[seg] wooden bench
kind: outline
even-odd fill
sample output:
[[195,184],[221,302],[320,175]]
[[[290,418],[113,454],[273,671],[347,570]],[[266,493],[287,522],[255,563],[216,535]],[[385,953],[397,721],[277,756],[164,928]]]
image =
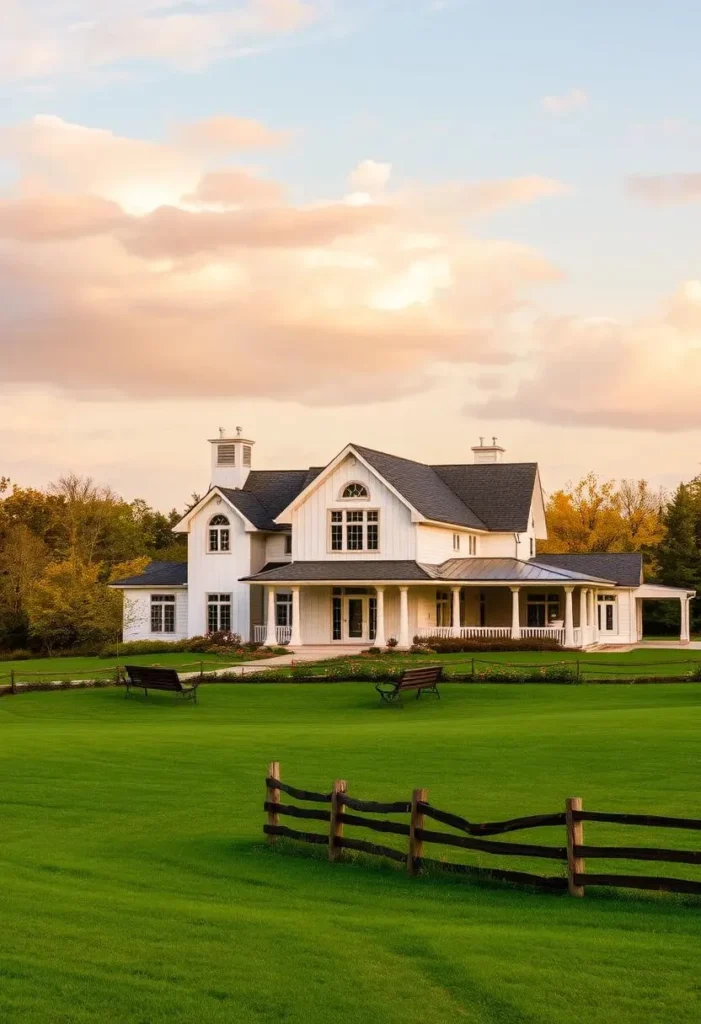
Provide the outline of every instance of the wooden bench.
[[125,670],[127,674],[125,699],[130,696],[132,689],[143,689],[146,697],[149,689],[173,692],[178,696],[187,700],[193,699],[197,704],[197,688],[199,684],[198,680],[189,685],[182,683],[176,671],[172,669],[154,667],[126,665]]
[[378,684],[375,688],[380,695],[382,701],[389,703],[396,702],[404,691],[411,690],[416,690],[417,700],[424,691],[428,691],[441,698],[436,684],[443,679],[443,670],[441,666],[428,666],[414,669],[406,669],[399,680],[393,684]]

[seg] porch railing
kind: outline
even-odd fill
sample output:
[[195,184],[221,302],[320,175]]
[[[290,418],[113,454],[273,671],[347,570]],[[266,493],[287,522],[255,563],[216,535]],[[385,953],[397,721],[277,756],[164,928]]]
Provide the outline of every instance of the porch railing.
[[[511,630],[509,626],[499,627],[489,627],[461,626],[457,635],[462,639],[497,639],[510,638]],[[453,627],[447,626],[435,627],[421,627],[418,631],[419,637],[432,637],[451,638],[455,636]]]
[[[511,630],[510,626],[489,627],[461,626],[457,635],[461,639],[507,639],[511,637]],[[521,637],[525,639],[534,639],[549,638],[554,639],[564,647],[565,641],[565,628],[553,627],[521,627]],[[419,637],[431,637],[452,638],[456,635],[452,627],[448,626],[422,627],[418,630]],[[574,629],[574,640],[575,646],[581,646],[581,629]]]
[[[291,626],[275,626],[276,638],[277,645],[284,645],[290,643],[291,633]],[[265,643],[267,632],[267,625],[253,625],[253,641],[256,643]]]

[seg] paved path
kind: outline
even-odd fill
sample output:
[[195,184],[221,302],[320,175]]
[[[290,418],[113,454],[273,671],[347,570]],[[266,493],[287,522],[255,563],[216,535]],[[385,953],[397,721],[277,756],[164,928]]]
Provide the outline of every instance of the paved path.
[[302,662],[315,662],[333,659],[346,656],[357,655],[364,648],[356,646],[310,646],[297,649],[286,654],[232,666],[228,668],[219,669],[212,673],[205,674],[218,676],[222,674],[237,673],[243,676],[262,670],[287,667]]

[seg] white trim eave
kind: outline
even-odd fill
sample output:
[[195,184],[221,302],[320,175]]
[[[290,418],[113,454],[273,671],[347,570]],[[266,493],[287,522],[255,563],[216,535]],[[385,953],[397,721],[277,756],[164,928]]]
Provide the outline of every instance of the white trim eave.
[[644,599],[680,599],[684,597],[691,599],[696,597],[696,591],[684,588],[679,588],[649,583],[651,584],[643,584],[633,589],[634,597]]
[[187,584],[174,584],[170,585],[164,584],[130,584],[108,583],[107,588],[123,590],[137,590],[160,591],[187,590]]
[[176,525],[172,528],[172,532],[177,533],[188,533],[191,520],[212,498],[216,496],[226,504],[240,519],[244,524],[246,532],[260,532],[226,496],[218,487],[213,487],[203,496],[197,504],[190,509]]
[[304,502],[343,461],[350,453],[400,501],[410,510],[413,522],[426,522],[425,517],[392,485],[356,450],[352,444],[348,444],[293,500],[274,520],[278,524],[284,525],[291,524],[291,513]]
[[412,579],[352,579],[338,578],[323,580],[278,579],[272,580],[249,578],[239,578],[239,582],[264,586],[270,585],[287,587],[294,586],[346,586],[350,587],[377,586],[455,586],[468,587],[473,586],[481,588],[517,586],[525,589],[535,587],[555,587],[570,586],[591,588],[593,581],[565,579],[559,580],[541,580],[527,581],[515,579],[493,580],[470,580],[442,577],[422,580]]
[[511,531],[491,530],[485,527],[481,527],[467,526],[463,524],[458,524],[445,521],[440,521],[424,518],[422,519],[423,525],[451,530],[467,531],[468,532],[483,535],[498,534],[502,533],[510,535]]

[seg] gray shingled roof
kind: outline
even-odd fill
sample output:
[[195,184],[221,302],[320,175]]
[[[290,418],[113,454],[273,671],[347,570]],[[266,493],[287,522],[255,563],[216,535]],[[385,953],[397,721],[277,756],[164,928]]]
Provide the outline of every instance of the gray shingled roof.
[[275,523],[275,518],[321,471],[323,467],[312,467],[304,470],[254,470],[250,472],[243,488],[239,489],[219,487],[218,490],[258,529],[268,531],[286,531],[289,527]]
[[353,448],[421,514],[431,520],[480,529],[490,529],[488,525],[470,508],[438,474],[433,467],[354,444]]
[[587,574],[614,581],[620,586],[637,587],[643,583],[643,568],[642,555],[638,553],[596,553],[554,554],[536,555],[535,562]]
[[142,574],[111,582],[110,586],[117,587],[140,586],[161,586],[178,587],[187,585],[188,575],[188,563],[181,563],[154,561],[147,565]]
[[440,565],[433,565],[403,560],[369,560],[365,561],[335,560],[293,562],[269,572],[263,571],[243,579],[249,582],[335,582],[343,580],[408,581],[455,581],[525,583],[609,582],[612,577],[596,578],[583,573],[507,557],[503,558],[482,558],[450,559]]
[[489,529],[494,531],[527,532],[531,504],[537,476],[537,463],[496,463],[492,464],[438,465],[432,467],[436,474]]

